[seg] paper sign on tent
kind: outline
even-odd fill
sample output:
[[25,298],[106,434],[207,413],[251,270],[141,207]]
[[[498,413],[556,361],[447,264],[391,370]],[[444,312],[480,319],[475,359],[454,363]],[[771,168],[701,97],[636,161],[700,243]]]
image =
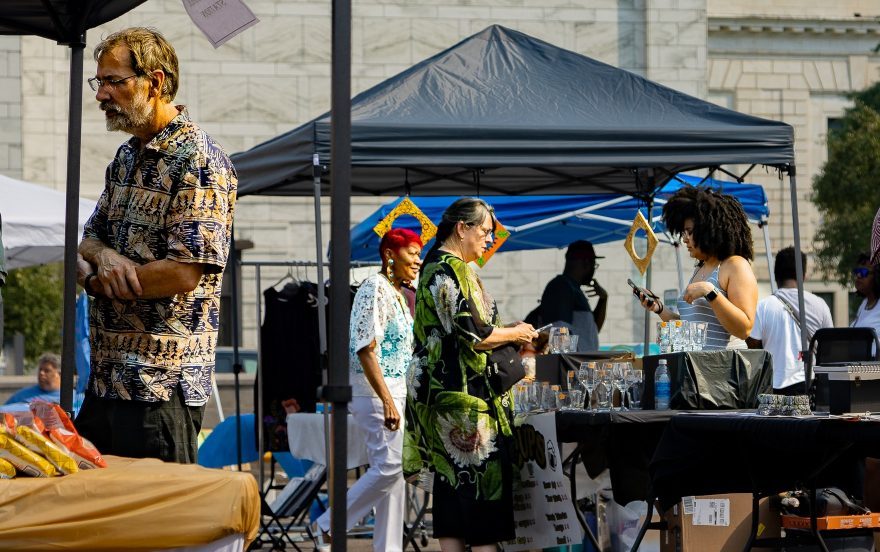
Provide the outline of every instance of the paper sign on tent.
[[253,12],[246,6],[242,0],[183,0],[184,7],[192,20],[209,40],[215,48],[217,48],[238,34],[259,22]]

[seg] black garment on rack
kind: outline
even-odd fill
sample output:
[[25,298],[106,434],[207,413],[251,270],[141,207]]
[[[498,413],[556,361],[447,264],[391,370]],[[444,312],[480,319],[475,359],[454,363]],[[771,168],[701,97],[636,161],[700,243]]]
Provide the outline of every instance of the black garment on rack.
[[317,285],[310,282],[299,281],[289,283],[279,291],[273,287],[264,290],[265,314],[261,330],[261,381],[256,381],[254,403],[257,404],[259,386],[262,386],[263,402],[263,451],[289,451],[285,410],[280,402],[291,398],[296,399],[302,412],[315,412],[317,390],[321,383],[320,346],[318,328],[318,306]]
[[[261,342],[261,367],[262,383],[258,378],[254,387],[254,404],[258,404],[258,389],[262,384],[263,402],[263,451],[289,451],[285,410],[281,402],[291,398],[296,399],[301,412],[316,412],[317,390],[322,383],[318,309],[317,285],[311,282],[295,281],[287,284],[279,291],[272,286],[264,291],[265,314],[260,336]],[[349,309],[358,288],[352,285],[349,298]],[[325,310],[325,320],[329,327],[329,303]],[[329,285],[325,285],[325,298],[329,300],[330,294]]]

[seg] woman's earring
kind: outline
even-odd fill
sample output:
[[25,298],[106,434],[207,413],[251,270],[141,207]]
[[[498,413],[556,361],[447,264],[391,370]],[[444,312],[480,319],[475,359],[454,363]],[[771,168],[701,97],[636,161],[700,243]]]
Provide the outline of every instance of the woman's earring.
[[389,259],[386,270],[387,276],[389,280],[393,280],[393,276],[394,274],[393,269],[394,261],[393,259]]

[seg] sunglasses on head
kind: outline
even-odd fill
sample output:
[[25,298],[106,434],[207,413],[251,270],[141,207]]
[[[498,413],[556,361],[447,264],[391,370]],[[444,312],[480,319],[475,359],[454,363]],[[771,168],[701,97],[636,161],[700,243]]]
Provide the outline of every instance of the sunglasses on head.
[[869,275],[871,271],[869,268],[861,267],[857,267],[852,270],[853,276],[857,278],[865,278]]

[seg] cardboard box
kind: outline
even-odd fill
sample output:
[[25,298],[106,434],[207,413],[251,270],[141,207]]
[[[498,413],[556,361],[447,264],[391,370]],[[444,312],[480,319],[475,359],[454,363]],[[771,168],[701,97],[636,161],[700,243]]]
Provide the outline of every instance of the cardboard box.
[[[661,533],[660,542],[661,552],[704,552],[708,551],[731,552],[743,550],[750,534],[751,527],[752,495],[739,493],[734,494],[686,497],[663,515],[669,527]],[[765,498],[759,502],[759,513],[758,538],[778,537],[780,533],[779,512],[769,508],[769,500]]]

